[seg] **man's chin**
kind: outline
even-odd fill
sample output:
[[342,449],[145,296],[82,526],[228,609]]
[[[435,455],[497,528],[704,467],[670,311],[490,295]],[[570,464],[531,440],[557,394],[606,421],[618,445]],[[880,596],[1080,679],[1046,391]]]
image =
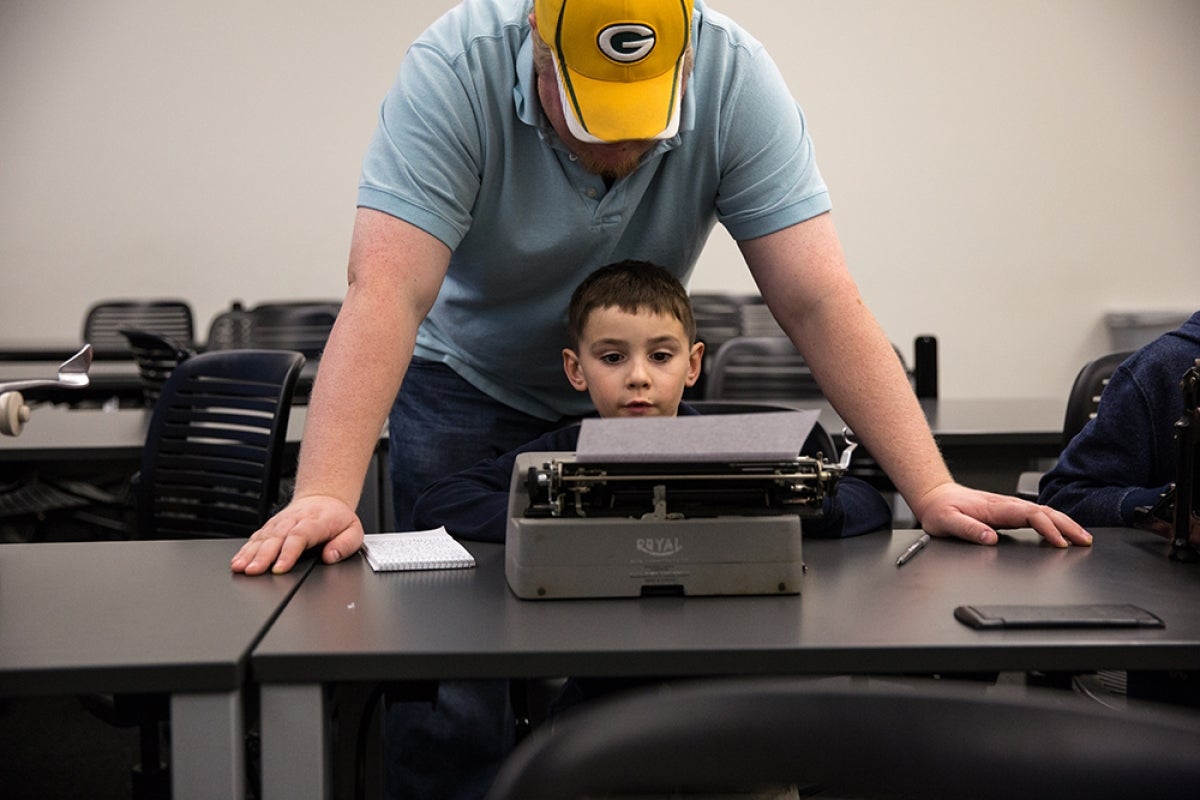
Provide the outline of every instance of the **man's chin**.
[[633,149],[622,151],[597,152],[584,149],[577,153],[581,163],[586,170],[607,180],[612,181],[618,180],[632,174],[640,164],[644,151]]

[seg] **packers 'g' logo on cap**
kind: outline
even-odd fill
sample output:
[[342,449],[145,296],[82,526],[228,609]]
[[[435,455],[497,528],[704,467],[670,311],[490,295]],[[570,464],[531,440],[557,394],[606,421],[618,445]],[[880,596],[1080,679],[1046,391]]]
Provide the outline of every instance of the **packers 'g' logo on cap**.
[[649,56],[656,44],[655,32],[648,26],[640,24],[614,24],[603,29],[597,39],[597,46],[604,55],[613,60],[622,63],[631,63],[639,61]]
[[682,70],[690,43],[694,0],[534,0],[537,31],[552,53],[567,124],[573,136],[584,142],[607,142],[672,138],[678,130],[683,84]]

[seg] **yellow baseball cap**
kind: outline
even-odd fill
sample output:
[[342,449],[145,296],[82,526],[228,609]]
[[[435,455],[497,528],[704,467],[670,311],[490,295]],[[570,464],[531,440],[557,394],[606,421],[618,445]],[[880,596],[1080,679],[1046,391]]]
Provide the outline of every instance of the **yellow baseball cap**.
[[679,123],[684,59],[690,39],[693,0],[535,0],[537,31],[553,53],[566,120],[573,135],[585,142],[664,139],[675,136]]

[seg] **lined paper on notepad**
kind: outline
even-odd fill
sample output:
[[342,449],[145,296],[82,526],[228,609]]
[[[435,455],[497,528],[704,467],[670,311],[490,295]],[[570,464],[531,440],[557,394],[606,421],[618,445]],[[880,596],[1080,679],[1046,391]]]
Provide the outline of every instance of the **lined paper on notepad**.
[[394,571],[471,568],[476,565],[473,556],[442,527],[432,530],[365,534],[364,539],[364,555],[374,571]]

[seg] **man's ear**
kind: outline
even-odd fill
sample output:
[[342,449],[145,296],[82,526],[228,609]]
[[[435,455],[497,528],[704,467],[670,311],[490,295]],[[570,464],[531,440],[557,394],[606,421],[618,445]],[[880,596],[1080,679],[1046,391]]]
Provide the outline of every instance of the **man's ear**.
[[580,360],[577,354],[571,348],[564,348],[562,352],[563,360],[563,368],[568,380],[577,391],[587,391],[587,382],[582,370]]
[[692,345],[689,355],[689,367],[685,384],[688,387],[694,386],[700,377],[702,363],[705,346],[703,342],[697,342]]

